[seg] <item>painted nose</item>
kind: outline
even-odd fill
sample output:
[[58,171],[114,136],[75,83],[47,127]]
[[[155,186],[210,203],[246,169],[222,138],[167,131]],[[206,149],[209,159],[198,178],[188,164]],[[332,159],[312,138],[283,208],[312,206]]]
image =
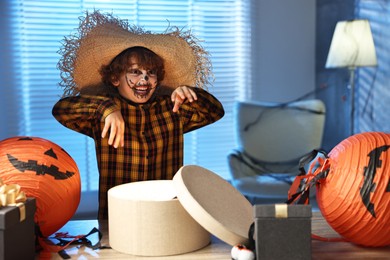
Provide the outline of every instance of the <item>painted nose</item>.
[[143,74],[141,78],[141,80],[144,79],[142,80],[148,81],[149,78],[148,75]]

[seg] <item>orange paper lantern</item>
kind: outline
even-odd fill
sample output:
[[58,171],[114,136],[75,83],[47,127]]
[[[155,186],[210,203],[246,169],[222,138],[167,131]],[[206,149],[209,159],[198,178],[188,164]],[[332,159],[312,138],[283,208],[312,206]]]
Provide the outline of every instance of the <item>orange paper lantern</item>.
[[18,184],[28,197],[35,197],[37,206],[35,216],[35,221],[39,228],[40,232],[43,237],[48,237],[62,227],[74,214],[80,202],[81,189],[80,176],[76,163],[66,151],[51,141],[36,137],[13,137],[0,141],[0,177],[5,184]]
[[325,159],[321,158],[316,161],[316,170],[309,170],[304,187],[308,189],[310,183],[315,183],[317,187],[317,202],[322,214],[332,228],[348,241],[365,246],[378,247],[390,245],[390,134],[379,132],[368,132],[354,135],[344,140],[331,150]]

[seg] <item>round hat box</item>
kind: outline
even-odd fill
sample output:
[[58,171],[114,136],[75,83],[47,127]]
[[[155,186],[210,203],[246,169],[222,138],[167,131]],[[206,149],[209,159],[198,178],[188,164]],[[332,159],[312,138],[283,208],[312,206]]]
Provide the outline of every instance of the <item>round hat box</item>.
[[111,247],[117,251],[133,255],[148,256],[161,256],[187,253],[202,248],[210,243],[210,234],[189,215],[184,209],[176,197],[175,189],[171,180],[154,180],[152,181],[144,181],[124,184],[111,188],[108,192],[108,204],[109,242]]
[[248,230],[253,221],[252,206],[248,200],[228,182],[216,174],[199,166],[189,165],[181,168],[172,180],[157,180],[143,181],[119,185],[110,189],[108,193],[108,207],[109,241],[110,245],[113,249],[123,253],[142,256],[161,256],[183,254],[203,248],[210,243],[210,233],[227,243],[233,246],[237,244],[246,244],[248,240]]

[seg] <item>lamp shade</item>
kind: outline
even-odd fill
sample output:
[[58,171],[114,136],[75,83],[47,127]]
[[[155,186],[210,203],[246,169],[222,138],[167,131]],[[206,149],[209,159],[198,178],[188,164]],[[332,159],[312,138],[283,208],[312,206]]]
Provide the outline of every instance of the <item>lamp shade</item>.
[[377,66],[377,60],[374,43],[369,22],[368,20],[352,20],[350,21],[341,21],[337,23],[333,36],[325,67],[328,68],[335,68],[346,67],[351,68],[365,66]]

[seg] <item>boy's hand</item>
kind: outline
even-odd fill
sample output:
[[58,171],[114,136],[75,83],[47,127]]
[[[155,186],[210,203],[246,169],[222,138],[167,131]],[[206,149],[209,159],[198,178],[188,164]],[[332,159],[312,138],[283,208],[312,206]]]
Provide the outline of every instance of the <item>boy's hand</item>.
[[105,122],[104,127],[102,133],[102,138],[105,138],[108,131],[110,128],[110,132],[108,142],[109,145],[113,145],[115,148],[119,148],[119,144],[122,148],[124,145],[124,121],[122,116],[120,110],[118,110],[110,114],[105,118]]
[[186,99],[190,102],[192,102],[195,100],[197,100],[197,96],[195,92],[192,89],[192,88],[185,86],[180,86],[174,90],[171,96],[172,103],[173,101],[174,103],[173,112],[177,112],[178,111],[180,106],[184,103]]

